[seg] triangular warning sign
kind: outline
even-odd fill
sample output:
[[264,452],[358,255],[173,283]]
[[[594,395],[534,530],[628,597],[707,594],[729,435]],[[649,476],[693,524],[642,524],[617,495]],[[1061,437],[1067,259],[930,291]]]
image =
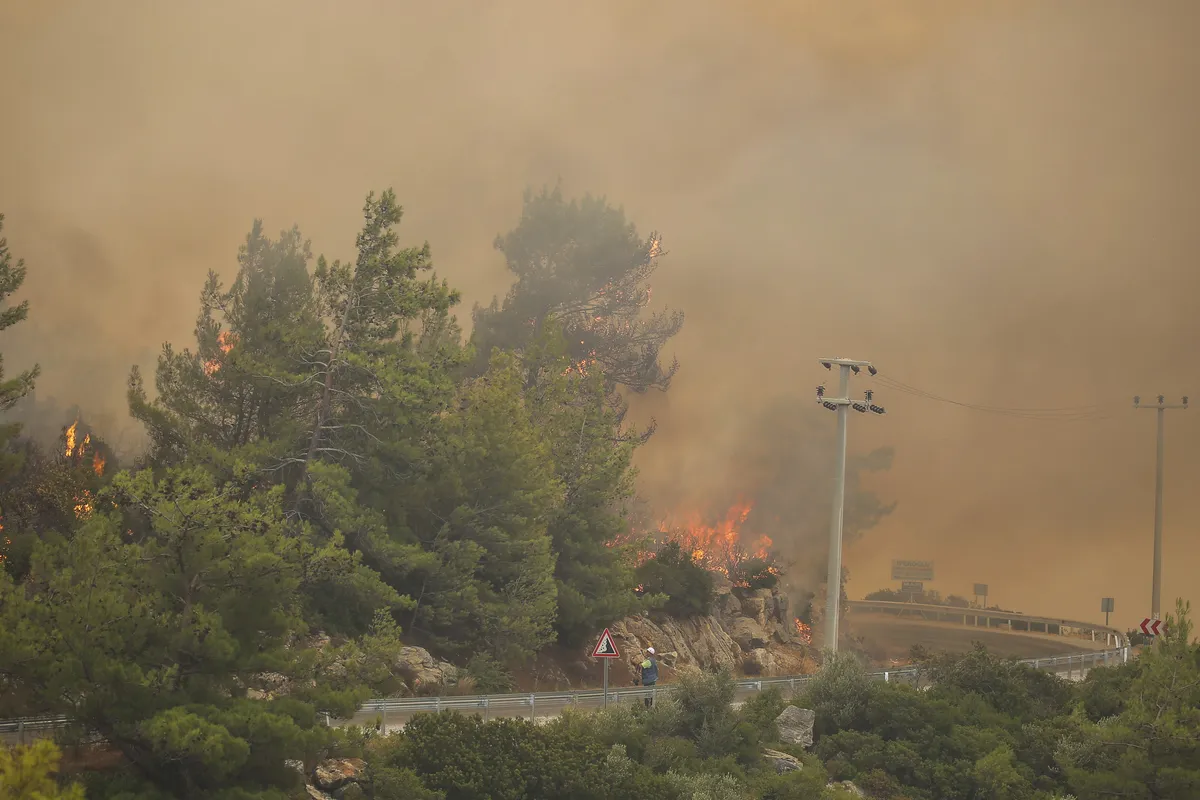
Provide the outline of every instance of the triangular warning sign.
[[609,629],[606,628],[593,650],[592,657],[597,658],[619,658],[619,653],[616,646]]

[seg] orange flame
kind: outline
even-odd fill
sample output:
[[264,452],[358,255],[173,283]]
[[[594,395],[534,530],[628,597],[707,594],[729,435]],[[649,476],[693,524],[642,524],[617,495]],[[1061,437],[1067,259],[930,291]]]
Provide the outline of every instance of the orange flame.
[[65,455],[68,459],[74,454],[76,441],[76,432],[78,424],[78,419],[66,430],[66,446]]
[[96,452],[93,457],[93,470],[98,477],[103,475],[106,463],[106,459],[98,452]]
[[753,507],[751,503],[740,501],[727,512],[723,520],[714,525],[704,524],[699,514],[691,514],[681,522],[669,520],[660,525],[660,532],[666,539],[679,542],[685,551],[691,552],[693,559],[709,570],[720,572],[728,576],[731,569],[748,558],[766,558],[773,543],[768,536],[762,535],[752,541],[744,540],[740,529],[749,516]]
[[[227,331],[222,331],[218,336],[218,344],[222,356],[229,353],[237,342],[237,336]],[[222,366],[222,360],[220,356],[205,362],[203,368],[206,375],[210,376],[217,372]]]
[[74,512],[77,518],[82,521],[88,519],[92,514],[94,508],[93,503],[93,499],[90,491],[84,490],[80,496],[76,498],[76,502],[74,508]]
[[795,618],[794,622],[797,633],[805,643],[811,645],[812,643],[812,634],[811,627],[802,622],[799,618]]

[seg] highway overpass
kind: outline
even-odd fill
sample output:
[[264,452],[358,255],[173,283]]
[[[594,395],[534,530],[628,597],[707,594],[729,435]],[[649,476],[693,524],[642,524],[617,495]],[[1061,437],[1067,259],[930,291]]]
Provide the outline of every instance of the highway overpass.
[[982,642],[992,652],[1005,656],[1026,659],[1060,656],[1081,651],[1115,648],[1127,645],[1126,636],[1116,628],[1081,621],[1004,612],[896,602],[870,601],[850,601],[844,621],[846,633],[862,639],[868,653],[875,661],[903,660],[913,645],[922,645],[932,651],[965,652],[976,641]]

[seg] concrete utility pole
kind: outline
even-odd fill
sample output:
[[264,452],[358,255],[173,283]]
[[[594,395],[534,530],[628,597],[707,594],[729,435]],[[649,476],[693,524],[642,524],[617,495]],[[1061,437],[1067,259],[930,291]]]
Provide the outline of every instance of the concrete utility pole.
[[837,412],[837,429],[835,483],[830,534],[827,598],[824,624],[825,630],[825,648],[834,651],[838,648],[842,578],[842,535],[843,531],[848,409],[852,408],[861,413],[869,411],[878,414],[886,413],[884,408],[872,403],[873,393],[870,389],[865,392],[865,402],[856,402],[849,398],[849,383],[851,374],[860,374],[861,368],[866,367],[871,375],[877,375],[877,370],[870,362],[838,358],[820,360],[821,365],[830,371],[835,364],[839,366],[839,383],[838,398],[825,398],[825,386],[818,386],[816,392],[818,402],[826,408]]
[[1164,445],[1164,425],[1165,409],[1188,409],[1188,396],[1183,396],[1181,404],[1166,404],[1164,395],[1159,395],[1155,406],[1140,406],[1140,396],[1134,396],[1134,409],[1153,409],[1157,411],[1157,439],[1156,482],[1153,558],[1153,569],[1151,618],[1160,620],[1161,604],[1162,548]]

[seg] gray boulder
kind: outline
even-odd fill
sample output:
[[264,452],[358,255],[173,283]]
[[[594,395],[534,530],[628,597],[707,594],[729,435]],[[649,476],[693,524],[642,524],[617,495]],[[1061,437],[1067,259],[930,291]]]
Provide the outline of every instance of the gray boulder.
[[765,629],[754,620],[747,617],[737,617],[729,625],[728,634],[744,652],[749,652],[755,649],[766,647],[771,638]]
[[363,777],[366,765],[362,759],[354,758],[330,759],[321,762],[315,769],[313,775],[313,781],[320,790],[327,792],[336,790]]
[[802,762],[797,758],[791,755],[778,751],[770,749],[764,749],[762,753],[765,760],[774,767],[777,773],[781,774],[794,771],[800,771],[803,767]]
[[761,648],[754,648],[747,656],[743,664],[743,668],[748,674],[763,675],[768,676],[774,674],[775,664],[774,656],[767,649]]
[[815,721],[815,712],[811,710],[788,705],[776,719],[776,724],[781,742],[793,745],[800,745],[806,748],[811,747],[813,743],[813,729]]

